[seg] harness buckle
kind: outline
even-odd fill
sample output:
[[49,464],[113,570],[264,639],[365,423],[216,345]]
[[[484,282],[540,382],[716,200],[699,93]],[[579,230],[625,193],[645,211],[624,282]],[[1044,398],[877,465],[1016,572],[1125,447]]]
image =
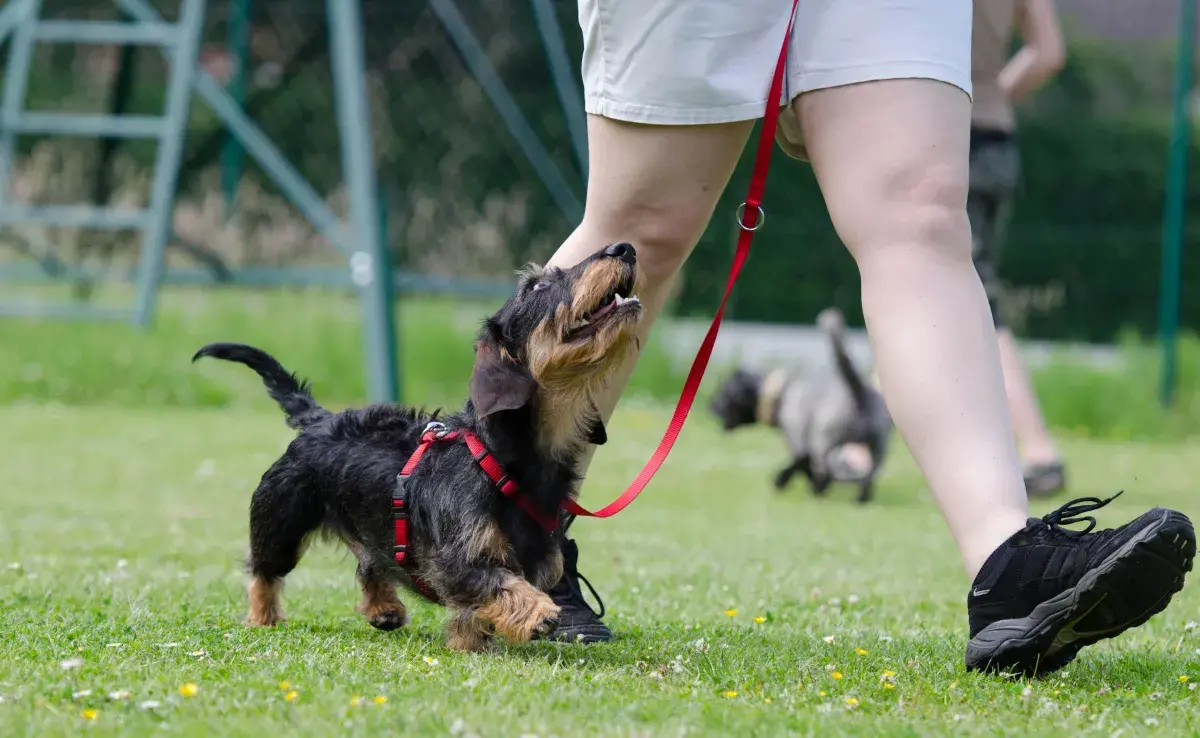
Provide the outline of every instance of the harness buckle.
[[432,433],[436,439],[443,439],[448,432],[445,425],[438,421],[430,421],[425,427],[421,435],[425,436]]

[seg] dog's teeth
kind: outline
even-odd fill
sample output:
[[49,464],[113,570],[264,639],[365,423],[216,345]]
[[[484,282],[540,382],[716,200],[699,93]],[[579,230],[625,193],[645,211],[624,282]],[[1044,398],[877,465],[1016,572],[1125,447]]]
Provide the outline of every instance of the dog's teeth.
[[636,296],[624,297],[618,295],[616,298],[616,306],[619,307],[626,304],[637,304],[639,301]]

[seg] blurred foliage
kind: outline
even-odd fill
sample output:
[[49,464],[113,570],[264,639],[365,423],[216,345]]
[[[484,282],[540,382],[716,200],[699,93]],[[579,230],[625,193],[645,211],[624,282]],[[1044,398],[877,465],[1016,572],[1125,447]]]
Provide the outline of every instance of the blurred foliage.
[[[1001,271],[1011,288],[1004,308],[1015,325],[1032,338],[1112,341],[1124,327],[1151,332],[1155,321],[1173,51],[1170,42],[1105,45],[1073,33],[1068,67],[1052,85],[1019,110],[1024,175]],[[527,259],[545,259],[572,228],[532,169],[427,3],[365,0],[367,80],[382,193],[388,208],[387,235],[395,266],[428,273],[504,277]],[[318,0],[253,0],[245,107],[336,212],[344,212],[324,2]],[[840,305],[852,323],[861,322],[858,274],[834,233],[810,168],[779,161],[766,194],[770,224],[760,235],[728,314],[739,320],[807,323],[825,305]],[[225,136],[202,102],[193,105],[175,228],[184,236],[217,251],[232,265],[338,265],[341,259],[279,196],[250,158],[231,220],[222,214],[217,173]],[[498,0],[459,1],[458,6],[563,175],[584,190],[529,4]],[[29,103],[30,107],[99,111],[109,106],[121,55],[106,47],[60,47],[39,50]],[[732,249],[734,208],[747,182],[751,155],[746,154],[683,278],[675,309],[690,316],[710,316],[721,293]],[[53,154],[25,157],[19,175],[25,189],[44,199],[78,200],[93,191],[98,151],[92,142],[22,138],[24,153],[52,147]],[[118,180],[110,199],[144,197],[153,146],[124,142],[112,157]],[[156,51],[137,52],[128,112],[152,114],[161,109],[164,66]],[[230,3],[211,2],[203,55],[207,68],[220,72]],[[581,44],[574,0],[553,0],[571,55],[578,59]],[[105,16],[107,3],[46,0],[46,16]],[[1181,324],[1200,331],[1200,294],[1184,291]],[[1183,283],[1200,283],[1200,261],[1185,259]],[[1192,222],[1200,218],[1200,188],[1192,187],[1188,209]],[[80,263],[97,254],[84,239],[75,251]],[[1200,246],[1200,229],[1189,227],[1187,251]]]

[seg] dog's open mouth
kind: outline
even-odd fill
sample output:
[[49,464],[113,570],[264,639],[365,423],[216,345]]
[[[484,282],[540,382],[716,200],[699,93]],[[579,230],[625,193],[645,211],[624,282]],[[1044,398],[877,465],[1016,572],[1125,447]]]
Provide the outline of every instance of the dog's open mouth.
[[639,299],[631,294],[633,286],[633,278],[620,280],[600,302],[597,306],[572,323],[566,334],[565,339],[570,341],[583,340],[592,336],[607,323],[637,314],[641,308]]

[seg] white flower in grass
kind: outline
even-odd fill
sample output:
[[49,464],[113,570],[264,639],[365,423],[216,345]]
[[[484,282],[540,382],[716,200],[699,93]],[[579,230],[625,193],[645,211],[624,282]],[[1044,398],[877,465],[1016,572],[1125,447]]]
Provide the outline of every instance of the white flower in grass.
[[88,689],[73,692],[72,696],[74,699],[78,699],[92,695],[92,690]]
[[1188,621],[1184,626],[1184,631],[1190,631],[1194,630],[1198,627],[1200,627],[1196,621]]
[[64,670],[70,670],[77,669],[83,665],[83,658],[73,658],[64,660],[59,663],[60,668]]
[[12,562],[7,565],[7,569],[14,570],[18,570],[22,568],[22,564],[19,562]]
[[116,642],[111,643],[107,643],[106,648],[114,649],[115,648],[121,648],[124,644]]
[[108,693],[107,697],[111,700],[118,701],[129,699],[132,695],[132,691],[125,689],[120,689]]
[[1149,717],[1144,720],[1144,725],[1151,727],[1155,727],[1159,725],[1159,721],[1153,717]]
[[180,646],[181,644],[177,642],[169,642],[167,643],[159,644],[159,648],[175,648]]
[[859,596],[855,594],[852,594],[847,597],[847,603],[850,605],[854,605],[858,604],[860,600]]
[[835,636],[833,635],[828,635],[823,638],[824,642],[828,644],[833,644],[835,640]]
[[157,709],[162,704],[158,701],[154,700],[148,700],[141,702],[138,706],[140,709],[147,710]]
[[192,652],[188,652],[187,655],[195,657],[202,657],[208,654],[207,650],[201,649]]

